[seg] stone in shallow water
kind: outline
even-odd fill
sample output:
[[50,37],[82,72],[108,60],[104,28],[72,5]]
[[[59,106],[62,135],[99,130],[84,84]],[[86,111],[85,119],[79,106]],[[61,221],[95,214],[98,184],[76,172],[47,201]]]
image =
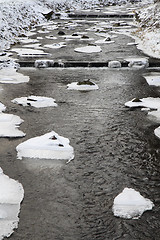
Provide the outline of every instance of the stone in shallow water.
[[145,198],[137,191],[131,188],[125,188],[114,200],[113,208],[112,208],[114,215],[115,216],[128,219],[137,219],[142,215],[144,211],[151,210],[154,206],[154,205],[149,199]]
[[17,155],[19,159],[22,159],[22,157],[30,158],[49,159],[62,160],[66,160],[71,161],[74,157],[74,152],[73,147],[69,145],[69,139],[58,135],[58,134],[53,131],[44,135],[32,138],[18,145],[16,149],[18,153]]
[[121,68],[121,63],[118,61],[111,61],[108,63],[108,67],[111,68]]

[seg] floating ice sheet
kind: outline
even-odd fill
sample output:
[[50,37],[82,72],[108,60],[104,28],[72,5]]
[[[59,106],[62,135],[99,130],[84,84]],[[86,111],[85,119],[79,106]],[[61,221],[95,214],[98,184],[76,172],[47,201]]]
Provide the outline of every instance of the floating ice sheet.
[[100,46],[84,46],[86,47],[75,48],[74,50],[75,52],[86,53],[95,53],[103,51],[102,50]]
[[18,104],[25,106],[32,106],[37,108],[50,107],[55,107],[58,105],[55,103],[55,99],[46,97],[36,96],[30,95],[32,96],[17,98],[13,99],[12,102]]
[[49,159],[58,159],[71,161],[74,157],[74,152],[73,148],[69,144],[69,139],[58,135],[56,132],[53,131],[51,132],[41,136],[32,138],[18,145],[16,149],[18,153],[17,152],[17,157],[22,160],[22,157],[34,158]]
[[142,107],[154,109],[160,109],[160,98],[157,98],[150,97],[146,98],[138,99],[135,98],[130,101],[126,102],[125,105],[126,106],[131,108],[138,107]]
[[19,227],[18,226],[19,219],[18,217],[20,209],[20,204],[23,199],[24,195],[24,191],[22,185],[17,181],[8,177],[7,175],[3,174],[3,171],[0,167],[0,239],[3,239],[4,237],[8,237],[12,234],[14,229]]
[[25,135],[25,133],[24,133],[18,129],[19,126],[23,121],[20,117],[12,114],[6,114],[1,112],[0,115],[0,137],[24,137]]
[[12,68],[4,68],[0,70],[0,83],[10,83],[15,84],[27,82],[29,81],[29,76],[25,76],[22,74],[17,72],[16,69]]
[[12,50],[13,52],[17,52],[20,57],[31,57],[38,56],[36,57],[41,56],[45,56],[50,54],[43,52],[45,51],[33,49],[27,48],[13,48]]
[[42,45],[40,43],[37,43],[33,44],[24,45],[21,47],[28,48],[32,48],[39,49],[43,47],[39,47]]
[[79,84],[79,82],[74,82],[72,83],[67,85],[67,88],[70,90],[74,90],[85,91],[98,90],[99,89],[98,85],[92,82],[92,86],[91,84],[85,84],[87,83],[83,84]]
[[153,210],[152,209],[154,205],[149,199],[145,198],[138,192],[131,188],[125,188],[114,200],[113,208],[112,209],[115,216],[128,219],[138,219],[142,215],[144,211],[151,210]]
[[144,74],[143,76],[146,80],[149,85],[158,86],[160,86],[160,73],[158,72],[153,72],[152,74],[152,72],[149,74]]
[[44,47],[54,49],[59,49],[67,46],[65,44],[64,42],[59,42],[61,43],[48,44],[44,45]]

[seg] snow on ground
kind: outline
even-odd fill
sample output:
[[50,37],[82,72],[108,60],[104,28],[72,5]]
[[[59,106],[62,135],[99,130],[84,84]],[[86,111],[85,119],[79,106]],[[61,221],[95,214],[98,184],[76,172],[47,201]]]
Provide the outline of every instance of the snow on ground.
[[142,215],[144,211],[151,210],[153,210],[152,209],[154,205],[149,199],[145,198],[137,191],[131,188],[125,188],[114,200],[113,208],[112,208],[114,215],[114,216],[129,219],[137,219]]
[[22,159],[22,157],[29,158],[50,159],[54,159],[57,160],[61,159],[62,160],[66,160],[71,161],[74,157],[74,152],[73,147],[70,146],[69,143],[70,142],[68,138],[64,138],[53,131],[52,132],[45,134],[45,135],[32,138],[18,145],[16,149],[18,153],[17,154],[18,159]]
[[29,76],[24,76],[23,74],[16,72],[18,71],[14,68],[10,67],[8,68],[6,67],[0,70],[0,83],[11,83],[13,84],[24,83],[29,81]]
[[24,195],[24,191],[22,185],[17,181],[8,177],[8,176],[4,174],[2,169],[0,167],[0,239],[3,239],[4,237],[8,237],[12,234],[14,229],[19,227],[18,226],[19,219],[18,217],[20,210],[20,204],[23,199]]
[[32,96],[17,98],[13,99],[12,102],[18,104],[25,106],[32,106],[37,108],[50,107],[55,107],[58,105],[55,103],[55,99],[46,97],[36,96],[30,95]]

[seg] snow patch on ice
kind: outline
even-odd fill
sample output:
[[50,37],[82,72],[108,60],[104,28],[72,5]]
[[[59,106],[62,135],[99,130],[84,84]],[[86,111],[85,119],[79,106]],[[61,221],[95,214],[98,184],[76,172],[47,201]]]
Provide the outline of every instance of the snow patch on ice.
[[66,47],[66,44],[63,42],[58,43],[48,44],[44,45],[45,48],[58,49],[65,47]]
[[27,135],[18,129],[19,126],[23,121],[20,117],[12,114],[7,114],[0,112],[0,137],[25,137],[23,136]]
[[79,82],[74,82],[72,83],[67,85],[67,89],[70,90],[74,90],[85,91],[98,90],[99,89],[98,85],[92,82],[93,84],[92,85],[88,84],[79,84]]
[[22,185],[17,181],[8,177],[8,176],[4,174],[2,169],[0,167],[0,227],[0,239],[2,239],[5,237],[9,237],[13,232],[15,228],[18,228],[18,224],[19,220],[18,216],[20,211],[20,204],[23,199],[24,195],[24,191]]
[[16,149],[17,151],[17,155],[18,159],[22,159],[22,157],[48,159],[58,159],[71,161],[74,157],[74,152],[73,148],[69,144],[69,139],[58,135],[56,132],[53,131],[51,132],[41,136],[32,138],[18,145]]
[[102,51],[101,47],[99,46],[84,46],[86,47],[75,48],[74,50],[75,52],[84,53],[97,53]]
[[29,76],[25,76],[22,74],[17,72],[16,69],[12,68],[4,68],[0,70],[0,83],[11,83],[13,84],[24,83],[29,81]]
[[146,98],[138,99],[135,98],[130,101],[126,102],[125,105],[127,107],[133,108],[136,107],[143,107],[153,109],[160,109],[160,98],[157,98],[150,97]]
[[112,208],[114,215],[114,216],[129,219],[136,219],[140,218],[144,211],[151,210],[154,206],[154,205],[149,199],[145,198],[137,191],[131,188],[125,188],[114,200],[113,208]]
[[55,99],[47,97],[36,96],[30,95],[32,96],[17,98],[13,99],[12,102],[18,104],[25,106],[32,106],[37,108],[50,107],[55,107],[58,105],[55,103]]

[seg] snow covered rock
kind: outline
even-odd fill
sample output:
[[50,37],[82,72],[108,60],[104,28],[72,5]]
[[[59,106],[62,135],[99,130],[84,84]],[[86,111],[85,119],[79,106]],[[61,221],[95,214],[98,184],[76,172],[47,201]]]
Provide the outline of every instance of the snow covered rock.
[[152,209],[154,205],[149,199],[145,198],[137,191],[131,188],[125,188],[114,200],[114,202],[112,210],[113,210],[114,216],[129,219],[138,219],[142,215],[144,211],[151,210],[153,210]]
[[160,109],[160,98],[147,97],[149,98],[145,98],[139,99],[135,98],[130,101],[126,102],[125,105],[127,107],[133,108],[136,107],[142,107],[154,109]]
[[22,157],[34,158],[49,159],[66,160],[71,161],[74,157],[74,152],[73,148],[69,144],[69,139],[58,135],[56,132],[53,131],[44,135],[32,138],[20,144],[16,147],[17,152],[17,157],[22,160]]
[[27,82],[29,81],[29,76],[25,76],[22,74],[17,72],[16,69],[12,68],[4,68],[0,70],[0,83],[11,83],[15,84]]
[[67,85],[67,87],[69,90],[73,90],[86,91],[95,90],[99,89],[98,85],[93,82],[89,80],[85,80],[81,82],[74,82],[70,84]]
[[146,58],[127,58],[129,59],[124,59],[129,62],[128,67],[133,68],[139,68],[139,69],[143,68],[147,68],[149,65],[148,59]]
[[108,63],[108,67],[111,68],[121,68],[121,63],[118,61],[111,61]]
[[102,51],[102,50],[100,46],[95,46],[89,45],[91,46],[88,46],[77,48],[74,49],[75,52],[84,53],[97,53]]
[[0,137],[25,137],[23,136],[27,135],[18,129],[19,126],[23,121],[20,117],[12,114],[6,114],[1,112],[0,115]]
[[25,106],[32,106],[37,108],[50,107],[55,107],[58,105],[55,103],[55,99],[46,97],[36,96],[30,95],[32,96],[17,98],[13,99],[12,102],[18,104]]
[[24,195],[24,191],[22,185],[17,181],[8,177],[8,176],[4,174],[2,169],[0,167],[0,227],[0,239],[3,239],[4,237],[8,237],[12,234],[14,229],[19,227],[18,226],[19,219],[18,217],[20,209],[20,204],[23,199]]
[[59,49],[67,46],[66,45],[64,42],[59,42],[61,43],[48,44],[44,45],[45,48],[58,49]]
[[36,60],[35,63],[35,67],[38,68],[44,68],[53,67],[54,65],[54,60],[45,60],[41,59],[43,60]]

